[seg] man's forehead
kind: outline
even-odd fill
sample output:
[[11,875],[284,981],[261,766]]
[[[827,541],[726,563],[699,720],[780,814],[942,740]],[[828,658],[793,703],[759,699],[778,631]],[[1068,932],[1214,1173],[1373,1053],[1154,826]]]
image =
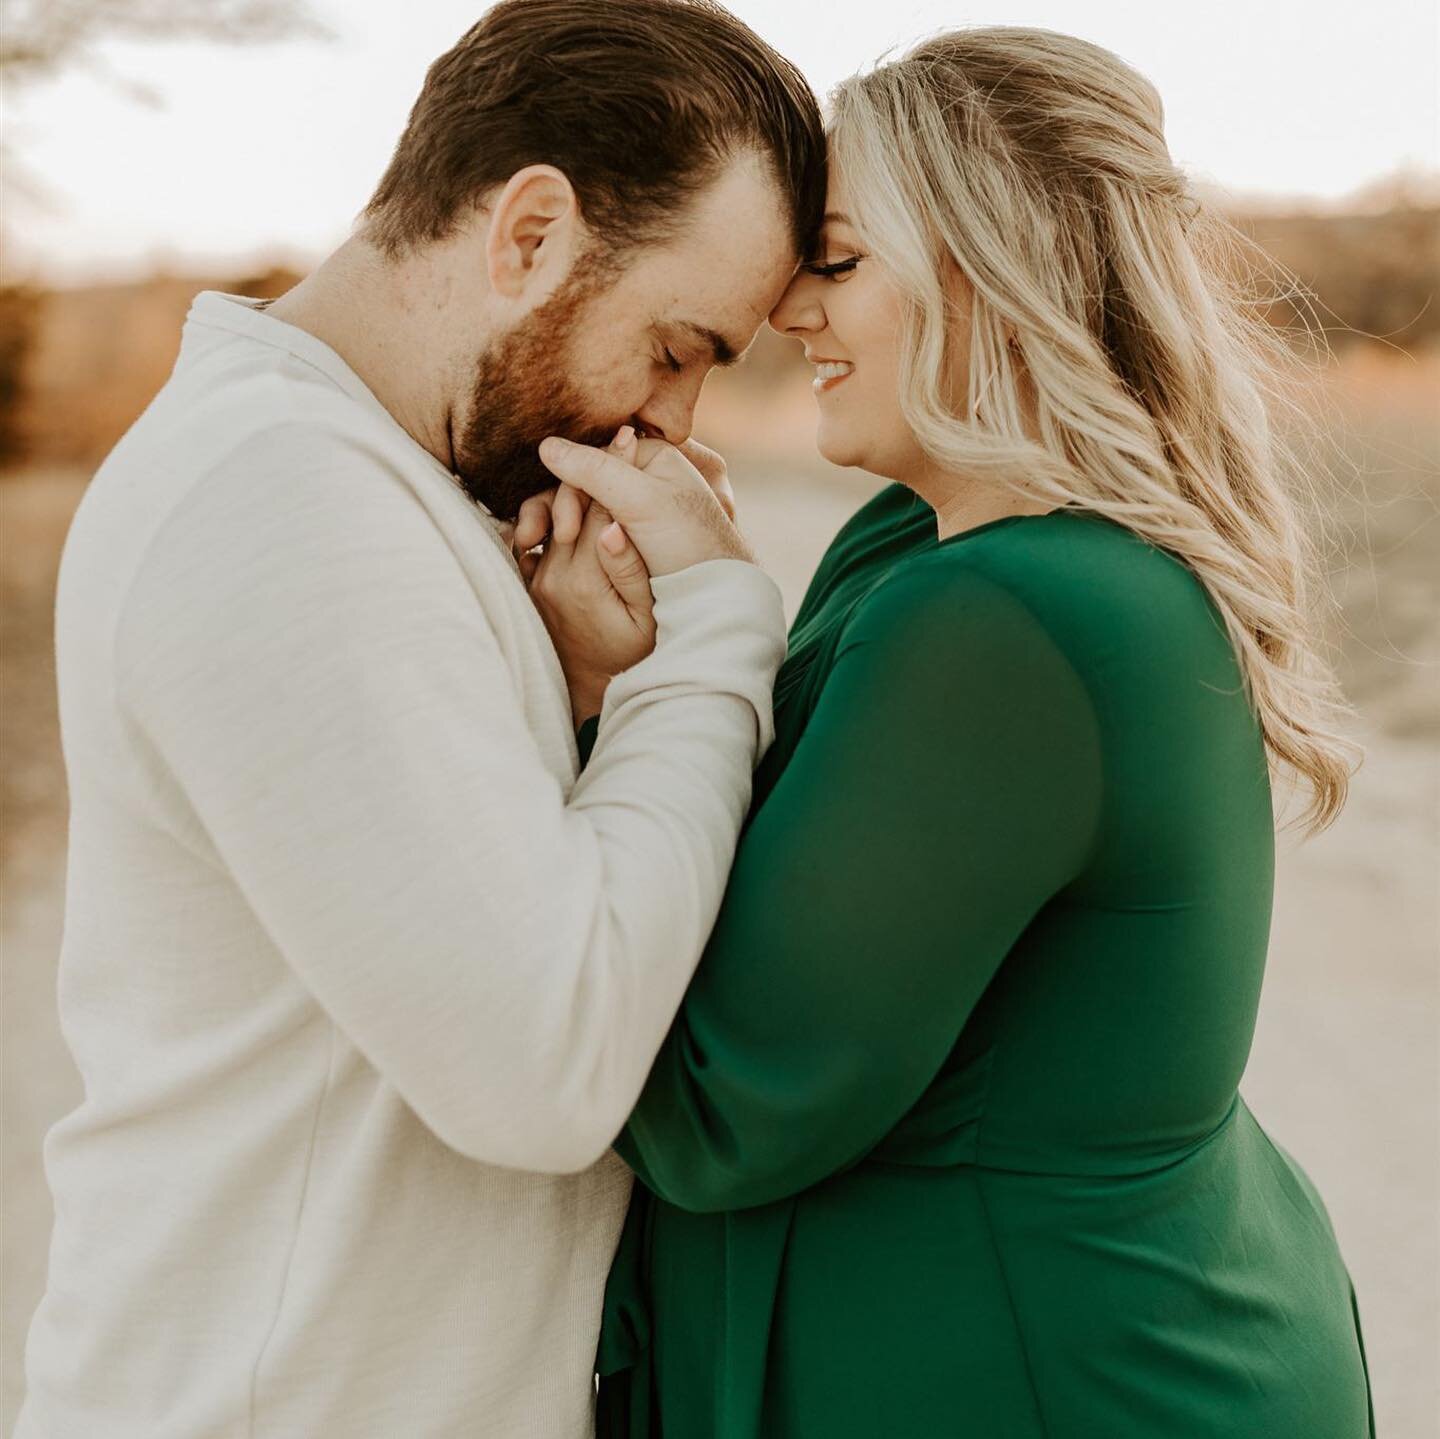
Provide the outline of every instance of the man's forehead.
[[707,344],[712,335],[725,339],[724,354],[742,350],[789,280],[797,260],[786,211],[769,178],[740,189],[723,183],[713,187],[681,234],[654,252],[655,266],[648,272],[666,301],[660,312],[673,322],[688,325]]
[[611,303],[635,309],[650,328],[705,354],[717,364],[733,364],[747,347],[791,277],[796,260],[786,227],[768,214],[758,223],[690,228],[674,240],[642,251],[619,277]]
[[715,269],[693,269],[673,283],[651,292],[653,324],[689,346],[705,352],[719,365],[730,365],[739,360],[792,276],[796,258],[787,251],[775,254],[765,266],[734,267],[726,275]]

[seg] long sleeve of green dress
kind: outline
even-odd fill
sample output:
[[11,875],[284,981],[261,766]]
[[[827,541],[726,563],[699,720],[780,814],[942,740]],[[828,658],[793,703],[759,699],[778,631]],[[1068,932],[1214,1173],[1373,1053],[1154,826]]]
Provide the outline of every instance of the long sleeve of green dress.
[[891,1129],[931,1082],[1004,957],[1041,908],[1077,876],[1095,836],[1102,786],[1097,726],[1085,685],[1040,622],[1010,590],[969,568],[931,561],[892,581],[846,632],[796,751],[746,834],[703,965],[618,1149],[652,1190],[688,1210],[737,1209],[789,1195],[856,1162]]
[[1254,1030],[1268,936],[1275,837],[1264,748],[1226,632],[1188,569],[1117,526],[1073,510],[1002,520],[937,543],[933,515],[894,487],[866,506],[831,546],[801,609],[775,692],[776,740],[757,774],[754,802],[715,931],[618,1147],[640,1179],[608,1287],[600,1348],[599,1435],[617,1439],[1361,1439],[1373,1425],[1354,1295],[1322,1202],[1301,1169],[1266,1135],[1237,1092]]

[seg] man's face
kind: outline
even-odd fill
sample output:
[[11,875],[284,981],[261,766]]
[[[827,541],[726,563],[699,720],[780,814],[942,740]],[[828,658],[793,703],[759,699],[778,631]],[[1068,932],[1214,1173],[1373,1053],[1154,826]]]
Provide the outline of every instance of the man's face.
[[619,269],[580,263],[555,293],[478,357],[468,411],[456,417],[455,466],[468,492],[500,519],[513,518],[524,499],[556,483],[538,459],[537,444],[550,433],[592,444],[605,444],[625,422],[675,444],[688,437],[703,381],[716,364],[733,363],[746,348],[793,273],[796,260],[781,196],[757,158],[739,158],[692,203],[684,226],[677,238],[622,255]]

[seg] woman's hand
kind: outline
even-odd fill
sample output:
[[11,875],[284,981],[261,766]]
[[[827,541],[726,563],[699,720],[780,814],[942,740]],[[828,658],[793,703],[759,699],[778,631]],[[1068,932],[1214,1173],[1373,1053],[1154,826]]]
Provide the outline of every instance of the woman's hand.
[[555,500],[556,523],[568,487],[605,506],[638,550],[651,575],[663,576],[711,559],[735,558],[754,563],[754,554],[734,523],[734,502],[722,458],[692,441],[679,448],[657,440],[641,440],[631,461],[615,454],[613,445],[605,450],[550,436],[540,446],[540,459],[563,482]]
[[[575,726],[600,711],[606,687],[613,676],[635,664],[653,649],[656,630],[649,573],[630,539],[603,508],[569,486],[527,500],[517,519],[515,543],[532,598],[556,648],[567,681]],[[638,457],[634,431],[625,427],[606,452],[629,465]],[[529,554],[543,539],[546,544],[542,555]]]

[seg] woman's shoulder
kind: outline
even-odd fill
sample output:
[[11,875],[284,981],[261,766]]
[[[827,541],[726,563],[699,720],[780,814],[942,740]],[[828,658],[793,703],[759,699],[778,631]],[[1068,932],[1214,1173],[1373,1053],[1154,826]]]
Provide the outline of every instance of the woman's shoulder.
[[1225,641],[1219,621],[1198,579],[1179,560],[1118,524],[1080,509],[1063,509],[1046,514],[1007,517],[952,537],[900,564],[860,607],[871,623],[904,631],[923,618],[928,633],[962,632],[1008,620],[1010,627],[1041,630],[1077,664],[1092,656],[1134,656],[1204,639]]
[[916,557],[917,574],[923,571],[933,583],[943,585],[948,577],[977,574],[1033,603],[1088,607],[1154,600],[1166,595],[1193,600],[1202,594],[1197,578],[1177,558],[1114,521],[1078,508],[1063,508],[1039,515],[1009,516],[942,541],[931,554]]

